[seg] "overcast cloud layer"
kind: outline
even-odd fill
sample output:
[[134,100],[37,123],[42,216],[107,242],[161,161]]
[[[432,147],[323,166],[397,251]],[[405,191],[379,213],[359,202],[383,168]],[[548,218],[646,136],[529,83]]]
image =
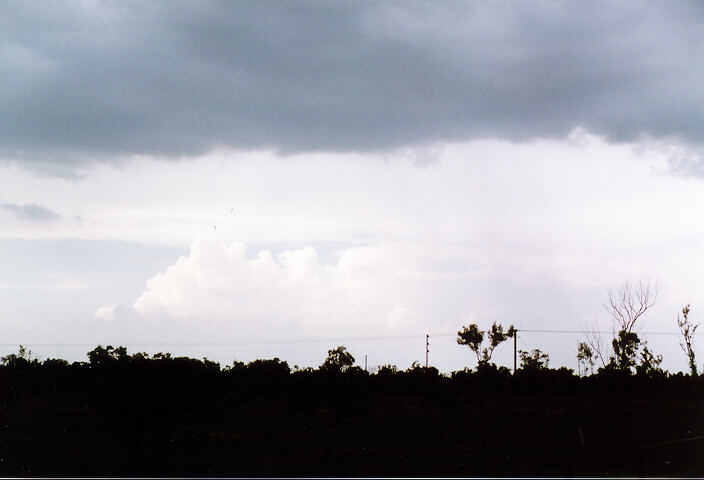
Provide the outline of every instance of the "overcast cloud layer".
[[351,151],[385,149],[406,145],[489,137],[513,140],[537,137],[563,137],[577,125],[612,141],[667,138],[697,145],[703,144],[704,78],[704,9],[693,2],[530,2],[487,5],[482,2],[189,2],[185,1],[44,3],[17,1],[0,6],[0,155],[8,158],[63,163],[79,159],[100,160],[129,154],[188,156],[220,148],[274,148],[283,151],[320,150]]

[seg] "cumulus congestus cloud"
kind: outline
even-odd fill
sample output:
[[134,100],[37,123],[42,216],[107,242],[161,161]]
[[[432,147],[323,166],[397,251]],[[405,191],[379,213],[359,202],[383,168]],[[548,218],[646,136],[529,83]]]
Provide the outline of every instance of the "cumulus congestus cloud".
[[[295,334],[317,337],[327,334],[366,335],[393,332],[419,327],[417,311],[413,310],[421,273],[416,264],[402,265],[397,251],[383,245],[344,249],[334,266],[320,263],[313,247],[284,251],[276,255],[264,249],[249,257],[244,244],[223,242],[211,237],[203,237],[193,242],[188,255],[181,257],[163,272],[146,281],[146,288],[134,304],[134,310],[145,319],[161,318],[214,326],[221,334],[243,338],[285,337]],[[114,316],[114,306],[98,309],[96,316],[102,318]]]
[[704,99],[701,94],[704,33],[702,8],[694,3],[642,5],[638,2],[546,3],[506,4],[502,9],[479,2],[334,2],[280,2],[218,3],[156,1],[147,3],[75,2],[59,5],[11,2],[0,8],[0,112],[0,155],[30,161],[49,157],[64,162],[137,154],[179,157],[202,153],[215,148],[272,148],[288,151],[328,150],[341,151],[382,149],[447,140],[498,137],[512,140],[539,137],[563,137],[577,125],[616,141],[648,137],[677,139],[694,144],[702,144]]

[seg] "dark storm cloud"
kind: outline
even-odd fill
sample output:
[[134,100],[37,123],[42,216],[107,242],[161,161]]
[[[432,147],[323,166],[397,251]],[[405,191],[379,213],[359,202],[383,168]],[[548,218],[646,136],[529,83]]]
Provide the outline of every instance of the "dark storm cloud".
[[202,153],[217,147],[249,148],[270,147],[286,151],[317,150],[372,150],[433,141],[494,137],[517,140],[535,137],[561,137],[578,125],[616,141],[645,137],[672,137],[694,144],[704,143],[704,66],[704,28],[702,11],[694,4],[675,2],[362,2],[342,2],[8,2],[0,10],[0,156],[65,161],[137,154],[180,156]]
[[61,217],[55,212],[42,206],[34,204],[27,204],[21,205],[9,203],[2,203],[0,207],[6,210],[13,212],[18,218],[35,221],[45,221],[57,219]]

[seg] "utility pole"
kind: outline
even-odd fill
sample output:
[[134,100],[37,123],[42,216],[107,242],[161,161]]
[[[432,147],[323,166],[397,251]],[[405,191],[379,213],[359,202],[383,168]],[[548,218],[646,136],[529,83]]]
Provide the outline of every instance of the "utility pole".
[[366,372],[367,370],[367,354],[365,354],[365,364],[364,362],[365,367],[364,368]]
[[515,329],[514,336],[514,361],[513,372],[515,375],[516,371],[517,359],[516,355],[517,349],[517,341],[518,331],[519,330]]
[[429,344],[429,334],[426,334],[426,356],[425,367],[428,368],[428,362]]

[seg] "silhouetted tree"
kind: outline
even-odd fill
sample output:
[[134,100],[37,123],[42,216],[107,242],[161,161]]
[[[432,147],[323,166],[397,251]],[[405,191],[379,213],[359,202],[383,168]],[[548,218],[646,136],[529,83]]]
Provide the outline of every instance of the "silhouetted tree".
[[277,357],[273,359],[258,359],[251,362],[246,367],[249,372],[263,377],[272,376],[284,376],[289,374],[291,370],[287,362],[283,361]]
[[377,375],[394,375],[394,374],[398,373],[398,367],[395,365],[381,365],[377,367],[376,372]]
[[578,375],[586,374],[587,370],[591,373],[593,372],[594,362],[594,353],[593,351],[587,342],[580,342],[578,345],[577,355],[578,365]]
[[627,282],[622,285],[616,293],[609,288],[608,295],[608,302],[605,306],[618,330],[618,332],[612,341],[614,355],[609,361],[621,370],[629,370],[636,365],[636,356],[641,345],[641,341],[637,334],[632,330],[636,322],[649,308],[653,306],[657,297],[658,288],[650,282],[640,281],[636,287]]
[[607,355],[603,339],[596,320],[592,324],[586,325],[584,331],[583,331],[586,338],[586,344],[592,354],[592,359],[598,359],[602,365],[602,367],[605,367],[607,363]]
[[23,345],[19,345],[18,354],[10,354],[1,358],[0,361],[3,365],[6,365],[13,368],[22,368],[39,364],[39,360],[33,357],[31,350],[27,350]]
[[620,330],[616,338],[612,339],[612,347],[615,355],[610,359],[618,368],[626,370],[636,365],[636,358],[637,352],[640,346],[641,342],[638,336],[635,332],[631,332],[624,330]]
[[56,369],[65,368],[69,366],[69,362],[63,359],[51,358],[43,360],[42,365],[43,367]]
[[677,320],[678,326],[683,338],[680,342],[680,345],[687,357],[691,375],[695,377],[698,373],[695,358],[695,353],[692,344],[692,339],[699,325],[698,323],[695,323],[689,319],[690,305],[688,304],[682,308],[682,314],[681,318],[678,312]]
[[636,374],[650,376],[659,373],[663,373],[660,367],[662,360],[662,355],[655,355],[648,349],[647,342],[643,342],[642,349],[640,353],[640,361],[636,367]]
[[124,347],[119,347],[115,348],[110,345],[106,347],[99,345],[94,349],[87,353],[91,366],[97,366],[109,364],[119,360],[128,360],[127,349]]
[[520,350],[519,351],[521,362],[521,368],[525,370],[537,370],[544,369],[548,368],[549,362],[549,358],[548,354],[544,353],[539,349],[533,349],[531,352]]
[[503,326],[494,322],[491,328],[488,332],[489,346],[482,348],[485,332],[479,329],[476,324],[470,324],[457,332],[458,336],[457,341],[458,345],[467,345],[475,354],[477,358],[478,364],[484,364],[490,361],[494,350],[499,344],[514,336],[517,330],[511,325],[505,333]]
[[658,287],[650,282],[640,281],[637,286],[633,286],[628,282],[624,283],[615,293],[612,289],[608,289],[608,302],[605,306],[612,319],[618,327],[619,331],[625,331],[630,333],[637,320],[651,307],[654,305],[658,292]]
[[458,333],[457,343],[461,345],[467,345],[475,354],[479,363],[482,362],[481,347],[484,337],[484,332],[480,330],[476,324],[471,324],[468,326],[462,328]]
[[335,372],[345,372],[354,364],[355,360],[351,353],[347,352],[346,347],[342,346],[338,346],[336,349],[328,350],[328,355],[324,363],[320,366],[320,370]]
[[413,361],[411,365],[404,373],[417,374],[428,374],[437,376],[440,373],[436,367],[429,366],[431,367],[425,367],[421,365],[419,361]]

